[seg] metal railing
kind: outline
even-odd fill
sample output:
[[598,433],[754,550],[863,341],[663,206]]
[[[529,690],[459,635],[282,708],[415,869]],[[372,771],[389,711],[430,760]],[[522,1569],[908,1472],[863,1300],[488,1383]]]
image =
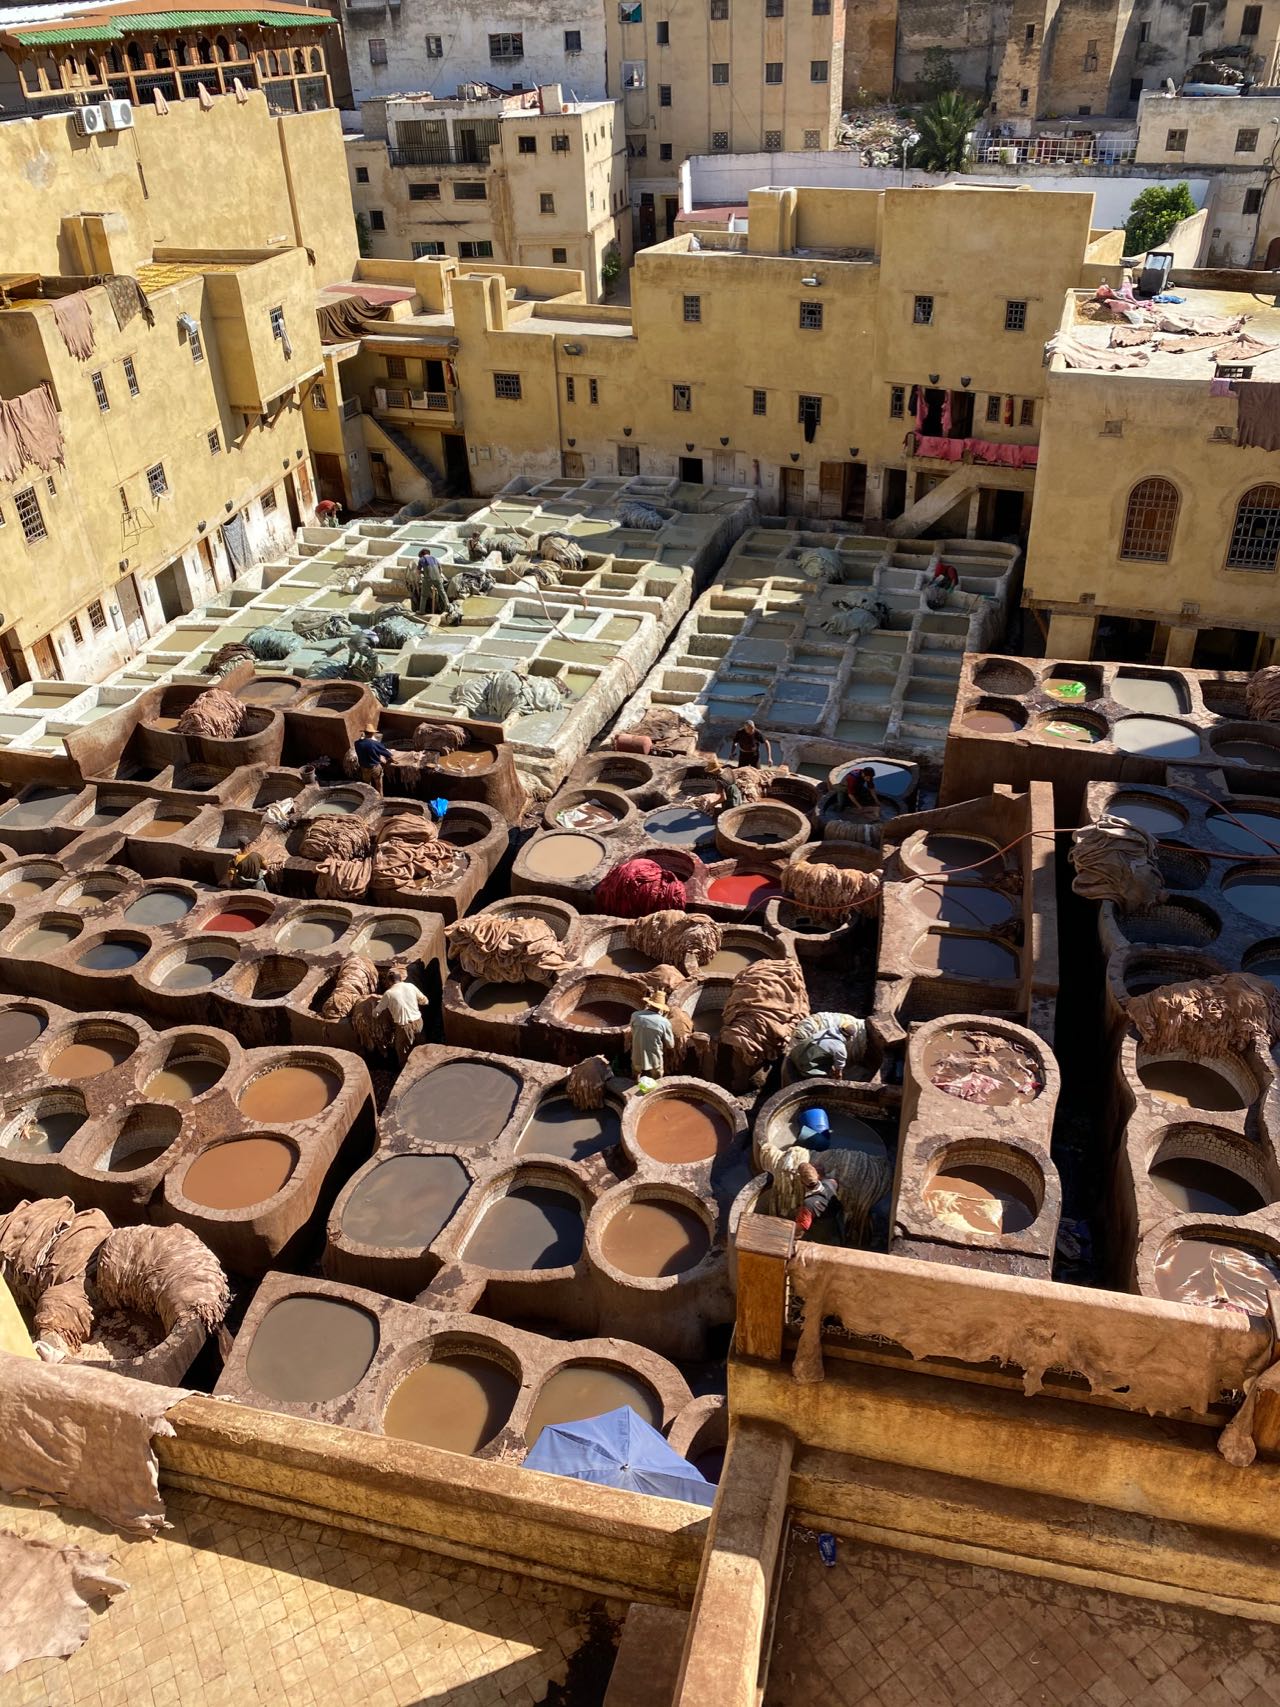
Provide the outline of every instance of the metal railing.
[[455,406],[455,393],[448,391],[417,391],[402,387],[375,387],[374,392],[375,408],[386,411],[416,413],[452,413]]
[[407,167],[465,165],[488,166],[492,144],[485,142],[460,148],[443,143],[406,146],[388,146],[389,164],[393,167]]
[[359,397],[350,397],[343,400],[342,413],[344,419],[351,419],[361,414],[361,401]]
[[1136,144],[1103,143],[1093,138],[1045,136],[1001,139],[988,136],[977,143],[976,156],[979,163],[1033,168],[1052,165],[1073,164],[1096,166],[1110,166],[1133,161]]

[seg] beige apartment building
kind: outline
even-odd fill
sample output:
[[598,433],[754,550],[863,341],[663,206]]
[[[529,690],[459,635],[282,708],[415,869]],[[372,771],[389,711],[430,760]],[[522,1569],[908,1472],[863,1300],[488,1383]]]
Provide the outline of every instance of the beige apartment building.
[[128,658],[171,618],[207,600],[313,514],[315,495],[300,398],[324,366],[315,312],[316,279],[349,274],[355,248],[338,115],[333,110],[276,117],[256,90],[245,97],[174,103],[166,113],[139,106],[128,138],[80,136],[64,112],[0,125],[0,173],[6,186],[6,273],[0,309],[0,586],[4,587],[0,666],[8,683],[31,675],[92,681]]
[[1276,152],[1280,144],[1280,95],[1193,96],[1153,93],[1143,95],[1139,111],[1135,158],[1137,164],[1212,175],[1207,209],[1205,260],[1211,266],[1272,268],[1280,264],[1280,196],[1275,192]]
[[638,248],[673,235],[678,202],[676,180],[681,162],[689,155],[830,148],[834,144],[843,96],[845,15],[842,0],[707,0],[706,8],[683,9],[669,0],[606,0],[609,94],[622,102],[629,176]]
[[604,295],[602,268],[611,249],[623,264],[630,253],[630,219],[620,105],[611,101],[564,101],[559,84],[523,94],[448,100],[420,93],[367,101],[362,105],[363,135],[349,137],[346,146],[353,201],[368,256],[377,259],[444,257],[527,266],[568,266],[584,273],[592,302]]

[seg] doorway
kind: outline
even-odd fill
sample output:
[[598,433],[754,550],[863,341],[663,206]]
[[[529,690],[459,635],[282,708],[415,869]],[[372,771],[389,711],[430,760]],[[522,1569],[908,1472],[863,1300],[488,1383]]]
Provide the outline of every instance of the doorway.
[[675,225],[679,210],[678,198],[665,197],[665,237],[669,240],[675,236]]
[[32,657],[39,679],[46,680],[61,680],[62,676],[49,636],[45,636],[32,643],[31,650]]
[[682,456],[679,460],[679,477],[682,482],[693,484],[700,484],[704,483],[703,466],[703,461],[702,457]]
[[479,159],[479,151],[477,133],[474,127],[458,126],[455,131],[456,141],[460,161],[464,163],[477,163]]
[[1162,662],[1154,657],[1155,623],[1149,620],[1112,617],[1102,617],[1098,623],[1092,657],[1100,660],[1136,663]]
[[341,504],[345,503],[346,497],[343,475],[344,467],[342,456],[332,453],[315,453],[315,460],[320,493],[322,498]]
[[906,507],[906,469],[890,468],[884,471],[883,482],[882,519],[891,520],[902,516]]
[[370,451],[370,464],[375,498],[382,500],[390,500],[392,496],[389,470],[383,452]]
[[566,479],[583,479],[585,474],[584,454],[576,451],[563,451],[562,456],[562,477]]
[[[135,579],[132,575],[127,575],[117,584],[116,591],[131,646],[136,651],[144,648],[148,638],[148,632]],[[169,570],[161,572],[166,574],[173,570],[176,578],[176,565],[171,565]]]
[[949,434],[950,438],[969,438],[973,433],[975,396],[971,391],[951,391],[951,425]]
[[301,527],[301,513],[293,479],[287,477],[285,481],[285,493],[291,528],[296,532]]
[[9,630],[0,636],[0,679],[6,692],[29,679],[29,673],[21,647],[17,644],[13,630]]
[[[177,582],[177,563],[172,563],[155,576],[155,585],[163,616],[166,622],[174,621],[185,612]],[[127,622],[129,614],[122,597],[121,604]],[[124,584],[120,588],[122,593]]]
[[1024,495],[1021,491],[1009,489],[995,489],[992,494],[989,532],[991,537],[1000,540],[1016,541],[1021,537],[1023,525]]
[[617,472],[619,476],[634,476],[640,473],[638,447],[627,445],[617,445]]
[[442,434],[446,479],[450,492],[456,496],[468,496],[471,490],[468,455],[465,437],[460,434]]
[[782,514],[789,516],[802,516],[805,512],[805,470],[793,467],[781,469]]
[[656,240],[656,224],[655,199],[652,193],[642,193],[640,197],[637,243],[637,248],[650,247]]
[[820,466],[820,488],[819,515],[829,519],[862,520],[865,513],[867,469],[863,462],[822,462]]
[[736,457],[732,451],[718,451],[713,454],[713,480],[718,485],[733,485],[736,469]]
[[1255,631],[1220,628],[1206,628],[1198,632],[1191,663],[1193,668],[1207,670],[1252,671],[1257,665],[1261,637]]

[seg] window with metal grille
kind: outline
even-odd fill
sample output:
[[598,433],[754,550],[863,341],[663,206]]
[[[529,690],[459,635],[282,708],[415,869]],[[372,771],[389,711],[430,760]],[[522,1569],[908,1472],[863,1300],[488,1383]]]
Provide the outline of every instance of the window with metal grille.
[[890,387],[889,413],[890,419],[902,419],[905,414],[905,386],[894,385]]
[[567,248],[561,247],[553,247],[551,253],[553,265],[563,265],[567,264]]
[[1001,418],[1002,404],[1003,398],[998,394],[988,396],[986,402],[986,411],[985,418],[988,423],[999,423]]
[[1251,379],[1254,371],[1252,364],[1217,364],[1215,370],[1215,377],[1229,379]]
[[432,201],[440,199],[440,184],[433,182],[416,182],[409,185],[409,199],[416,201]]
[[659,158],[663,161],[671,161],[673,157],[673,145],[669,143],[661,143],[659,146]]
[[599,381],[595,378],[590,378],[588,382],[589,388],[589,404],[596,405],[599,401]]
[[1212,429],[1210,436],[1211,441],[1222,442],[1234,442],[1234,428],[1227,426],[1217,426]]
[[783,62],[766,62],[764,80],[766,84],[779,85],[783,82]]
[[1188,26],[1188,36],[1199,36],[1203,34],[1207,15],[1207,4],[1195,4],[1191,8]]
[[106,629],[107,622],[103,606],[100,601],[95,600],[89,604],[86,611],[89,621],[91,632],[98,633]]
[[1105,420],[1101,430],[1102,436],[1123,436],[1123,423],[1118,420]]
[[487,200],[487,186],[483,181],[464,181],[453,184],[453,196],[455,200],[472,201]]
[[1026,24],[1024,31],[1024,47],[1031,47],[1035,41],[1036,26],[1033,24]]
[[371,231],[382,232],[386,229],[384,210],[372,209],[369,212],[369,220]]
[[211,455],[219,455],[221,450],[220,435],[218,429],[212,429],[207,434],[207,442],[209,451]]
[[754,416],[767,416],[767,392],[762,389],[754,389],[752,393],[752,412]]
[[2,509],[0,509],[0,529],[7,525],[7,520]]
[[1154,476],[1139,482],[1130,490],[1120,548],[1120,558],[1140,561],[1163,562],[1169,558],[1179,507],[1177,488],[1168,480]]
[[69,630],[73,643],[78,646],[83,643],[83,637],[78,618],[72,617],[69,622]]
[[281,341],[285,335],[285,322],[283,306],[276,306],[269,310],[270,322],[273,338]]
[[532,155],[537,153],[537,137],[533,135],[521,135],[517,140],[518,153]]
[[412,258],[440,257],[446,255],[446,249],[443,241],[435,240],[411,241],[411,252]]
[[807,150],[816,150],[821,148],[821,131],[806,129],[803,134],[803,147]]
[[683,320],[687,323],[697,323],[701,321],[701,300],[700,295],[691,295],[685,294],[683,298]]
[[1237,506],[1226,563],[1228,569],[1275,571],[1277,564],[1277,553],[1280,548],[1280,486],[1268,484],[1254,487],[1242,496]]
[[1035,404],[1033,399],[1023,399],[1020,404],[1020,413],[1019,420],[1021,426],[1034,426]]
[[567,153],[570,149],[570,136],[566,133],[553,133],[551,139],[551,152]]
[[166,494],[169,490],[163,463],[158,463],[147,468],[146,473],[146,478],[151,495],[157,498]]
[[57,489],[55,481],[52,476],[47,476],[45,482],[48,494],[52,497],[57,496]]
[[713,62],[711,66],[711,80],[714,85],[727,85],[729,81],[729,74],[730,68],[728,62]]
[[459,258],[466,259],[493,259],[493,245],[491,240],[475,240],[473,241],[460,241],[458,247]]
[[204,356],[201,337],[198,330],[192,330],[188,335],[189,346],[193,364],[203,362]]
[[110,406],[103,376],[99,370],[90,374],[91,382],[98,407],[101,412],[107,412]]
[[1020,331],[1025,330],[1027,321],[1027,302],[1023,300],[1008,300],[1006,304],[1004,327],[1005,331]]
[[495,398],[506,400],[521,400],[522,394],[521,376],[517,373],[499,373],[495,372],[493,376]]
[[713,152],[727,152],[729,147],[729,133],[725,131],[714,131],[712,135],[711,144]]
[[659,85],[659,105],[663,108],[671,108],[672,104],[672,90],[670,85]]
[[1244,6],[1240,31],[1243,37],[1257,36],[1261,31],[1262,7],[1258,3]]
[[782,132],[779,128],[764,131],[763,144],[765,151],[780,151],[782,147]]
[[369,184],[369,171],[367,167],[357,166],[355,169],[355,181],[359,184]]
[[582,51],[581,31],[577,30],[564,30],[564,53],[578,53]]
[[1234,151],[1238,153],[1251,153],[1256,151],[1258,144],[1259,132],[1257,128],[1242,128],[1237,130]]
[[264,516],[272,513],[277,509],[278,501],[277,494],[274,488],[262,494],[260,499],[261,511]]
[[38,497],[32,487],[15,494],[15,507],[27,543],[34,543],[48,536]]
[[140,387],[133,358],[126,355],[122,360],[122,366],[130,396],[135,397],[140,396]]
[[1146,42],[1150,40],[1150,21],[1142,21],[1139,25],[1139,42]]
[[1184,152],[1187,146],[1188,132],[1184,129],[1169,129],[1166,134],[1165,151],[1170,152]]
[[815,16],[825,16],[830,15],[831,9],[831,0],[812,0],[812,14]]
[[800,425],[808,427],[815,427],[820,424],[822,416],[822,400],[820,396],[801,393],[798,398],[798,413],[797,418]]
[[443,58],[443,45],[441,36],[428,34],[425,38],[426,57],[431,58]]
[[934,297],[930,295],[918,295],[914,297],[913,312],[913,323],[917,325],[929,325],[933,323],[934,305]]
[[521,60],[524,54],[523,41],[523,34],[519,32],[505,32],[489,34],[489,52],[491,60]]
[[540,212],[543,214],[555,214],[555,201],[554,194],[545,192],[540,194]]
[[816,84],[826,84],[829,80],[829,62],[824,60],[811,61],[810,72],[810,82]]
[[1242,212],[1246,215],[1256,215],[1260,210],[1262,202],[1262,190],[1258,188],[1251,188],[1245,190],[1242,207]]
[[370,38],[368,42],[368,53],[370,67],[386,66],[387,62],[387,47],[385,38]]
[[669,21],[661,20],[656,23],[656,45],[670,45],[670,38]]
[[784,14],[784,0],[765,0],[765,17],[782,17]]
[[675,412],[691,412],[691,385],[678,383],[672,385],[672,407]]
[[385,361],[386,377],[390,380],[402,382],[407,379],[407,371],[406,358],[398,356],[386,356]]
[[576,379],[572,376],[567,376],[565,382],[566,401],[573,404],[576,400]]
[[712,21],[726,21],[729,16],[729,0],[710,0],[709,16]]
[[799,305],[799,329],[822,329],[824,321],[824,306],[821,302],[811,301],[802,301]]

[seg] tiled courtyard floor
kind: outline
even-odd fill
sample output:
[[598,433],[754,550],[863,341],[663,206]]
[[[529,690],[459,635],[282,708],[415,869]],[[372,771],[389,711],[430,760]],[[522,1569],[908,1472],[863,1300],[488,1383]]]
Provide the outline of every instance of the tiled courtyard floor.
[[166,1497],[172,1528],[156,1541],[128,1541],[94,1523],[0,1499],[0,1528],[115,1555],[116,1571],[131,1587],[94,1620],[87,1643],[69,1659],[32,1660],[0,1678],[0,1707],[256,1707],[526,1707],[549,1701],[568,1707],[596,1707],[604,1694],[598,1671],[575,1686],[589,1656],[608,1667],[609,1622],[622,1618],[625,1606],[294,1520],[172,1492]]

